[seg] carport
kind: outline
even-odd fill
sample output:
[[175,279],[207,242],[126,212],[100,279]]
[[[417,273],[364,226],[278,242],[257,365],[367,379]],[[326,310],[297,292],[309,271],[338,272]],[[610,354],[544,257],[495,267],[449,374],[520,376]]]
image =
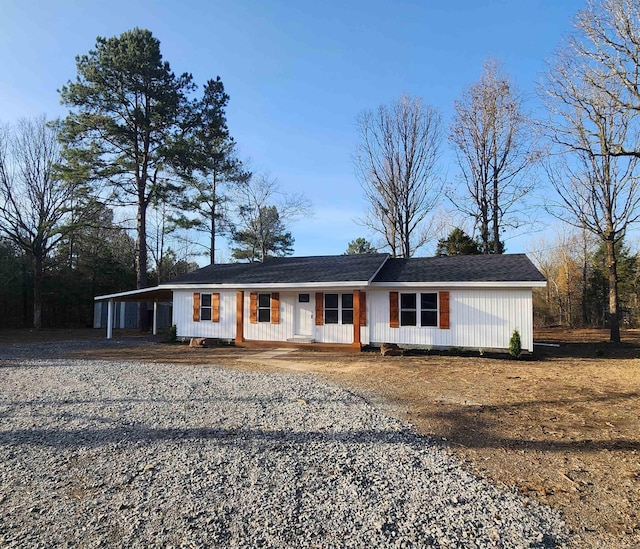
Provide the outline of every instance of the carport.
[[157,315],[159,302],[173,302],[173,290],[159,287],[153,287],[151,288],[134,290],[99,296],[94,297],[94,301],[106,301],[108,305],[107,314],[107,331],[106,335],[107,339],[111,339],[113,334],[113,329],[114,307],[116,302],[124,302],[153,303],[153,312],[152,331],[153,335],[157,335]]

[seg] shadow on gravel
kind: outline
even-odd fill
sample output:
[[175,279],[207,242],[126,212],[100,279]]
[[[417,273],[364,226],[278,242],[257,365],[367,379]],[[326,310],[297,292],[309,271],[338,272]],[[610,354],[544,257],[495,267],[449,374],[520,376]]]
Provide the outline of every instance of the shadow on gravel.
[[152,428],[144,426],[128,426],[114,429],[81,429],[75,430],[53,429],[18,429],[0,433],[0,445],[31,445],[61,448],[78,447],[96,447],[117,443],[129,443],[163,441],[175,442],[180,441],[186,442],[204,440],[216,440],[224,444],[229,443],[237,444],[258,442],[297,445],[304,445],[310,443],[328,443],[337,442],[349,444],[400,444],[419,447],[432,446],[436,443],[431,439],[417,435],[411,429],[385,430],[358,430],[345,432],[319,431],[311,431],[295,432],[279,430],[270,431],[258,429],[225,429],[191,428],[186,429],[170,428]]

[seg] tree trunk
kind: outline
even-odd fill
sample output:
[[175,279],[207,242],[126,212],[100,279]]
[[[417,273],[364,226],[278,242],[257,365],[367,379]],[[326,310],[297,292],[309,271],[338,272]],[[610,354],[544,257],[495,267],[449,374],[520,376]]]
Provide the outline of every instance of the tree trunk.
[[33,307],[33,328],[39,331],[42,327],[42,293],[43,271],[43,260],[41,252],[36,251],[34,254],[34,279],[33,296],[34,300]]
[[615,249],[615,245],[614,240],[610,239],[606,241],[607,262],[609,279],[609,312],[610,334],[610,341],[616,343],[620,343],[620,319],[618,303],[618,284],[617,265]]
[[489,239],[489,230],[488,207],[486,203],[482,205],[481,216],[481,228],[480,228],[483,252],[485,254],[490,254]]
[[215,251],[216,229],[216,204],[214,200],[211,211],[211,218],[210,220],[211,224],[210,243],[210,260],[211,264],[215,264]]
[[[493,178],[492,201],[493,232],[493,254],[501,254],[500,235],[499,228],[500,230],[499,213],[499,202],[498,173],[494,170]],[[498,162],[495,158],[493,162]]]
[[[144,200],[139,199],[137,217],[136,259],[136,283],[138,290],[147,287],[147,273],[146,218],[146,204]],[[137,321],[139,330],[144,331],[148,331],[148,319],[146,303],[138,302]]]
[[217,194],[217,170],[214,170],[212,177],[212,194],[211,217],[210,221],[211,223],[210,246],[210,260],[211,264],[215,264],[215,252],[216,230],[216,219],[218,199]]
[[29,326],[29,320],[30,316],[29,311],[29,300],[28,277],[28,271],[27,264],[28,258],[23,252],[21,259],[22,287],[22,310],[20,326],[25,328]]
[[588,269],[587,244],[586,233],[583,228],[583,253],[582,276],[582,323],[583,327],[587,326],[589,321],[588,317],[587,298]]

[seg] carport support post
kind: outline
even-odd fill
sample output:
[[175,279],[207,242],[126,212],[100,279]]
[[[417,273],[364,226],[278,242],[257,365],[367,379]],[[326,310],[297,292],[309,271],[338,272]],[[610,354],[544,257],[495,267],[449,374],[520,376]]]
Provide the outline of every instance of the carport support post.
[[108,300],[107,324],[107,336],[106,334],[107,339],[111,339],[113,332],[114,302],[113,298]]
[[157,335],[157,320],[158,308],[158,304],[157,300],[154,300],[153,305],[153,318],[152,333],[154,336]]

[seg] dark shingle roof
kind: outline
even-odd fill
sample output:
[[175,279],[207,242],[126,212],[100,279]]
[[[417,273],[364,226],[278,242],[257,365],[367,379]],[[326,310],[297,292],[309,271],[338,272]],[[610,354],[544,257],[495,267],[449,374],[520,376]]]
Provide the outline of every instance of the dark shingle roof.
[[389,255],[385,254],[363,254],[357,255],[293,257],[272,258],[262,263],[213,264],[170,281],[167,285],[180,284],[280,284],[350,282],[360,282],[370,280],[380,268]]
[[248,284],[282,284],[364,282],[375,276],[373,282],[403,283],[408,282],[536,282],[546,280],[525,254],[458,256],[411,258],[412,259],[389,258],[387,254],[295,257],[273,258],[263,263],[214,264],[181,276],[165,284],[170,286],[176,284],[227,284],[240,286]]
[[544,277],[528,258],[525,254],[506,254],[504,255],[478,255],[431,257],[404,259],[390,258],[372,282],[524,282],[532,282],[545,281]]

